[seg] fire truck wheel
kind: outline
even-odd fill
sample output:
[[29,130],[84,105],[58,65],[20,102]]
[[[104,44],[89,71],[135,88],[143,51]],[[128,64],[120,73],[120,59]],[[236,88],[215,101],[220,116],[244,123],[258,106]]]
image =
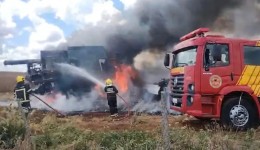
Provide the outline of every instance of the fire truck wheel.
[[256,126],[257,124],[257,114],[254,106],[249,102],[250,100],[251,99],[243,98],[242,98],[239,106],[239,97],[235,97],[228,99],[223,105],[221,115],[221,122],[224,126],[229,127],[236,130],[245,130]]

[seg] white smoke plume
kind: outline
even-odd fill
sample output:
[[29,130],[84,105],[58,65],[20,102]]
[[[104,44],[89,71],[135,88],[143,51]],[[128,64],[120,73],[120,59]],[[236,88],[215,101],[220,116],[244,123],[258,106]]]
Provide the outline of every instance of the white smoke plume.
[[164,78],[168,78],[169,74],[168,70],[164,67],[163,60],[165,53],[162,52],[158,50],[150,50],[152,49],[143,51],[137,55],[134,59],[134,67],[139,71],[142,76],[142,80],[143,79],[145,83],[150,84],[158,82],[160,79]]
[[[67,99],[65,95],[58,94],[54,97],[50,95],[36,95],[38,98],[37,98],[32,95],[30,96],[31,102],[31,107],[35,109],[54,111],[38,99],[39,98],[55,109],[61,112],[65,112],[65,113],[69,112],[73,112],[77,111],[82,112],[89,112],[102,111],[100,112],[108,111],[109,109],[107,105],[107,101],[104,99],[100,98],[97,92],[93,90],[92,92],[81,97],[82,98],[71,96]],[[10,106],[17,107],[18,105],[16,101],[0,101],[0,106],[4,106],[5,107]]]
[[[37,95],[37,97],[38,97],[47,103],[52,107],[62,112],[69,112],[80,111],[84,112],[97,111],[107,111],[108,109],[107,102],[103,99],[99,98],[98,93],[95,91],[90,92],[92,93],[87,94],[80,98],[78,97],[71,96],[68,98],[67,99],[65,95],[56,95],[56,97],[54,98],[46,96],[47,95],[41,96]],[[49,107],[39,100],[33,96],[31,97],[32,101],[31,104],[33,108],[49,110],[51,110]]]
[[[158,86],[154,85],[146,85],[145,89],[147,90],[144,94],[142,98],[143,99],[140,99],[139,103],[136,104],[132,109],[132,111],[136,112],[149,113],[154,114],[159,113],[163,110],[162,109],[161,101],[158,101],[154,100],[155,93],[156,94],[158,94],[159,88]],[[170,109],[170,104],[168,100],[166,100],[167,107],[168,113],[176,115],[181,113],[179,113],[175,111]],[[166,99],[168,99],[167,97]]]

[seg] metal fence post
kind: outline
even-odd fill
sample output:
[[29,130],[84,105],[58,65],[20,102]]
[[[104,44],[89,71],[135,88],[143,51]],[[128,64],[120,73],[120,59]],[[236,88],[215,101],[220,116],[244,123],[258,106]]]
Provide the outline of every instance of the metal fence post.
[[161,108],[162,112],[162,122],[161,120],[162,125],[162,129],[163,143],[164,150],[169,150],[170,148],[170,134],[169,125],[168,116],[167,101],[166,103],[167,99],[167,95],[166,88],[164,88],[164,89],[161,93],[161,102],[162,110]]

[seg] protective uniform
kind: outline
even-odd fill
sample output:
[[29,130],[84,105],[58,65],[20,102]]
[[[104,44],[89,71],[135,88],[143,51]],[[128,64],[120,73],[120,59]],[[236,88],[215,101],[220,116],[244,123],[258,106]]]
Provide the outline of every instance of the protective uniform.
[[17,76],[16,80],[17,82],[16,86],[14,90],[14,94],[15,98],[21,105],[23,111],[26,115],[26,117],[31,109],[30,100],[29,98],[29,94],[33,91],[32,90],[28,84],[26,84],[24,80],[25,80],[23,76]]
[[111,79],[107,79],[106,81],[106,85],[104,89],[104,90],[107,94],[108,106],[109,104],[111,116],[116,116],[118,115],[117,102],[117,95],[118,91],[116,87],[114,86],[112,81]]

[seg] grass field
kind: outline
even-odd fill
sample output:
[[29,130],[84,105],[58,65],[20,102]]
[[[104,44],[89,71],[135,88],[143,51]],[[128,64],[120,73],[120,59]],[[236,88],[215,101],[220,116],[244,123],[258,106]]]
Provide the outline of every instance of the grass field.
[[[161,123],[161,116],[143,115],[132,116],[127,118],[124,116],[114,119],[110,118],[109,114],[95,115],[80,115],[63,117],[59,117],[50,112],[37,111],[33,111],[30,120],[30,126],[33,144],[37,149],[42,150],[46,149],[57,150],[61,149],[68,150],[80,150],[89,149],[98,150],[102,149],[113,150],[121,149],[138,150],[147,149],[151,150],[156,149],[162,149]],[[219,149],[229,149],[233,150],[242,149],[259,149],[260,143],[260,130],[258,129],[245,132],[239,132],[229,131],[221,129],[217,123],[213,122],[203,122],[187,116],[170,116],[169,120],[171,145],[172,149],[208,149],[212,150]],[[21,137],[25,132],[22,119],[14,108],[0,108],[0,114],[1,118],[0,123],[0,149],[7,149],[18,148],[22,149],[26,145],[22,141]]]
[[[90,149],[97,150],[103,149],[112,150],[124,149],[125,150],[145,150],[162,149],[161,122],[161,116],[157,115],[149,115],[143,114],[126,117],[123,115],[116,119],[111,119],[107,113],[95,114],[89,114],[60,117],[53,113],[36,110],[31,113],[30,122],[30,127],[34,147],[38,150],[43,150],[47,149],[52,150],[86,150]],[[203,122],[185,115],[180,116],[169,116],[169,121],[171,145],[172,149],[208,149],[212,150],[219,149],[246,149],[259,149],[260,143],[260,128],[243,132],[237,132],[224,130],[215,122]],[[28,146],[23,138],[25,133],[24,123],[18,111],[11,107],[0,107],[0,149],[25,149],[26,145]],[[0,100],[12,99],[12,90],[15,83],[15,78],[19,73],[0,73],[1,86],[0,87]]]

